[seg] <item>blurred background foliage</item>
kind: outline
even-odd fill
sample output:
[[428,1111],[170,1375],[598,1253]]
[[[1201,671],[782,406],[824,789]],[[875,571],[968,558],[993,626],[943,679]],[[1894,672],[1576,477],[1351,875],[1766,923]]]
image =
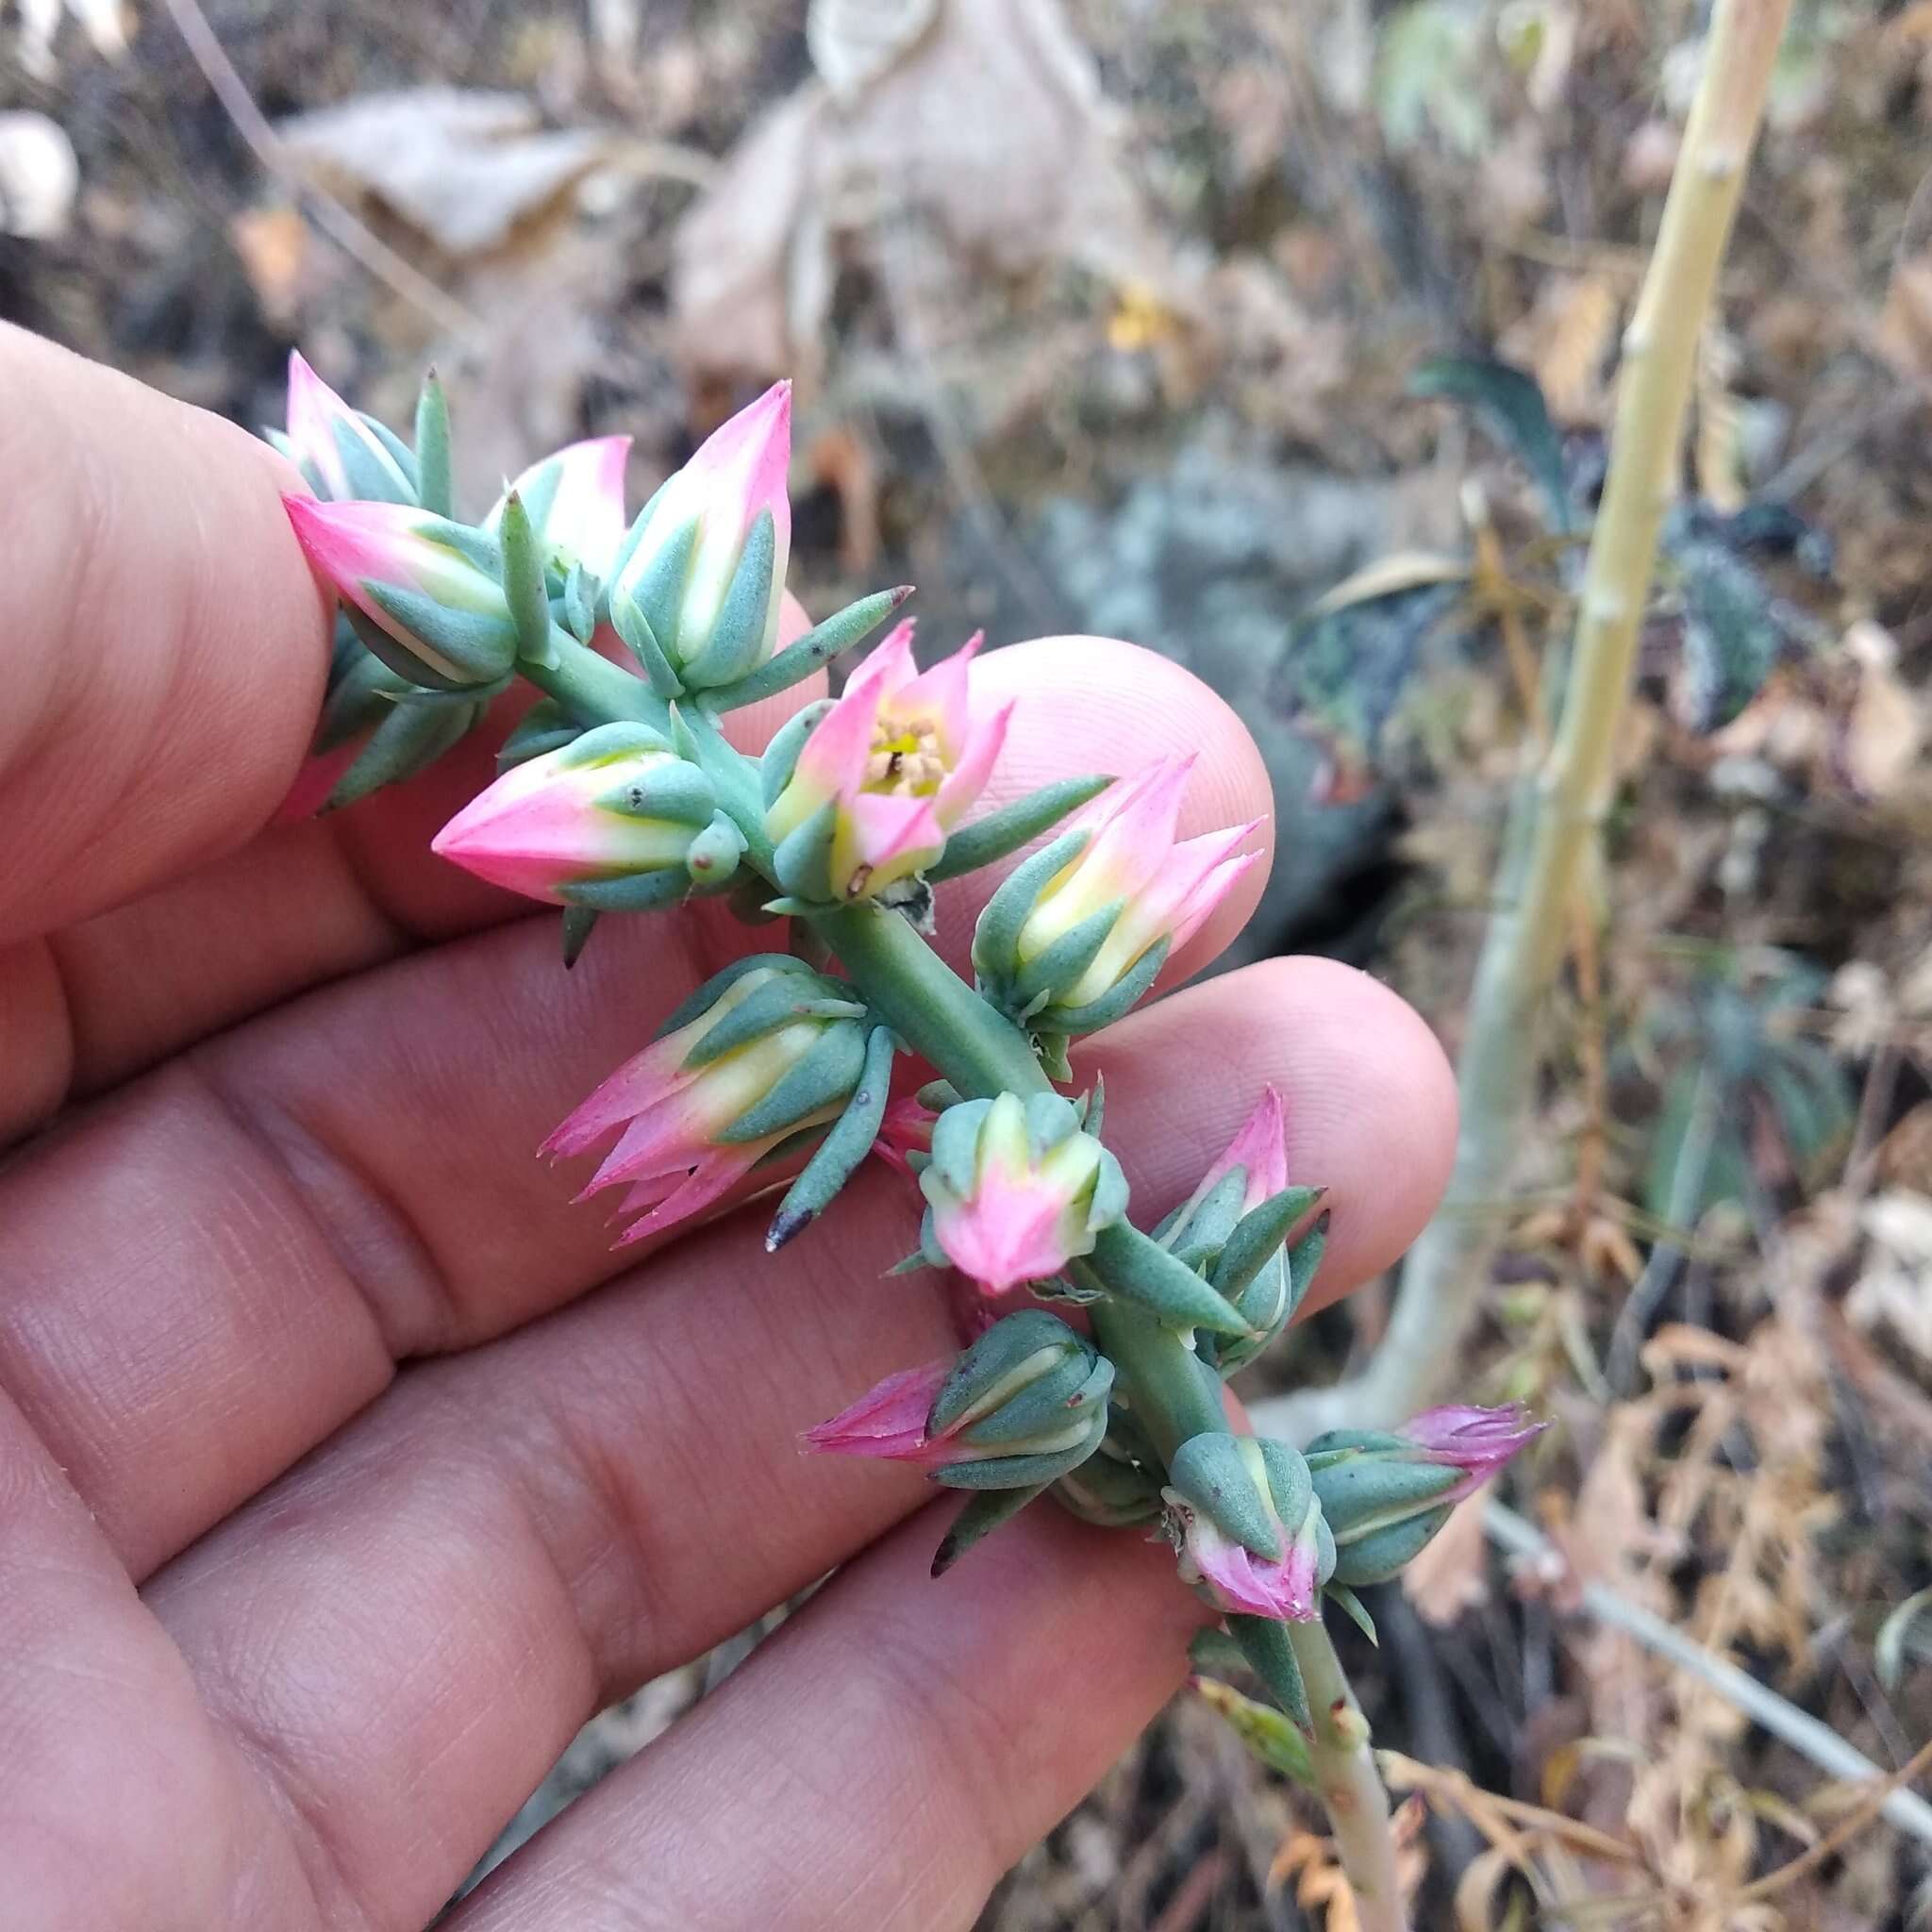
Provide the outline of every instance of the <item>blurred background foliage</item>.
[[[1212,0],[1179,8],[1141,0],[458,0],[431,7],[349,0],[16,0],[0,8],[0,312],[247,424],[276,422],[290,345],[372,411],[401,420],[426,360],[449,381],[472,510],[533,453],[581,434],[632,432],[637,501],[731,405],[780,373],[799,377],[794,589],[820,610],[883,582],[916,580],[927,643],[1080,630],[1124,635],[1186,662],[1241,709],[1267,756],[1282,826],[1277,872],[1241,955],[1313,947],[1368,966],[1457,1040],[1509,788],[1546,725],[1604,457],[1615,353],[1668,178],[1706,23],[1699,0]],[[1607,858],[1551,1019],[1552,1060],[1480,1335],[1472,1392],[1525,1396],[1557,1422],[1509,1487],[1549,1541],[1541,1559],[1506,1564],[1474,1507],[1375,1607],[1384,1643],[1349,1659],[1398,1775],[1422,1924],[1858,1928],[1926,1924],[1927,1842],[1880,1824],[1782,1874],[1844,1812],[1844,1788],[1589,1606],[1609,1590],[1894,1768],[1932,1728],[1924,1610],[1932,1559],[1932,784],[1923,754],[1932,719],[1932,6],[1800,0],[1700,372],[1693,435],[1656,588]],[[1184,1699],[990,1905],[996,1932],[1352,1925],[1319,1824],[1281,1776],[1198,1700]],[[757,1633],[600,1720],[507,1834],[505,1848],[715,1683]],[[1255,1386],[1339,1372],[1373,1347],[1386,1304],[1373,1291],[1321,1318]]]

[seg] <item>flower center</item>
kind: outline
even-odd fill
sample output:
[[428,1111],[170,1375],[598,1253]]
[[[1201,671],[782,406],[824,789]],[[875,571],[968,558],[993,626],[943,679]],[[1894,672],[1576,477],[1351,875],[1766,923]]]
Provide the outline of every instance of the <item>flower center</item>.
[[862,789],[868,793],[923,797],[936,793],[947,774],[947,767],[934,726],[928,723],[881,719],[876,725],[867,758]]

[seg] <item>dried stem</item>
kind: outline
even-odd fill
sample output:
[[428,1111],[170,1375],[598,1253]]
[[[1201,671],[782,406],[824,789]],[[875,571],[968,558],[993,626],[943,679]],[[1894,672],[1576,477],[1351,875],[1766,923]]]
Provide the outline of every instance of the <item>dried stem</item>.
[[1315,1723],[1309,1753],[1316,1787],[1325,1810],[1338,1857],[1354,1895],[1360,1932],[1407,1932],[1407,1919],[1398,1877],[1390,1803],[1371,1748],[1370,1732],[1324,1624],[1319,1621],[1286,1625],[1306,1685]]
[[[1837,1779],[1883,1781],[1887,1774],[1835,1731],[1657,1616],[1595,1579],[1581,1579],[1577,1590],[1583,1612],[1624,1633],[1648,1650],[1693,1674],[1761,1726]],[[1484,1507],[1484,1530],[1505,1550],[1538,1562],[1557,1557],[1556,1547],[1534,1524],[1492,1499]],[[1932,1805],[1908,1790],[1881,1788],[1878,1814],[1923,1843],[1932,1844]]]
[[1624,339],[1608,472],[1581,590],[1573,659],[1555,740],[1535,782],[1520,793],[1505,841],[1507,889],[1484,943],[1457,1071],[1463,1119],[1446,1202],[1407,1259],[1391,1328],[1369,1371],[1355,1384],[1270,1406],[1257,1422],[1312,1432],[1344,1418],[1357,1426],[1395,1421],[1426,1402],[1457,1369],[1459,1340],[1476,1307],[1498,1234],[1494,1204],[1506,1195],[1538,1074],[1537,1022],[1563,958],[1569,922],[1614,790],[1616,747],[1630,691],[1661,525],[1674,496],[1698,350],[1790,0],[1720,0],[1707,45],[1703,73],[1633,320]]

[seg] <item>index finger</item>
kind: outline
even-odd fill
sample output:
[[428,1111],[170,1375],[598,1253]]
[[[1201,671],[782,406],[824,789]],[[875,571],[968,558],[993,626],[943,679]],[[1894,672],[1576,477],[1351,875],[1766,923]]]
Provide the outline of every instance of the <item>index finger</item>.
[[328,608],[302,556],[278,498],[291,475],[280,458],[244,431],[13,327],[0,327],[0,470],[31,485],[8,491],[0,523],[0,824],[6,826],[8,863],[0,872],[0,942],[54,929],[232,848],[267,819],[297,769],[317,715],[328,657]]

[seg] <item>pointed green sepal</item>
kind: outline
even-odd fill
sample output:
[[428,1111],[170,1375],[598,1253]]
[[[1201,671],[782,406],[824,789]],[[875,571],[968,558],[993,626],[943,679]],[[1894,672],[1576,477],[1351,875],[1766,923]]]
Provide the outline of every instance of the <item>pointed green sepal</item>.
[[653,627],[640,605],[622,584],[614,584],[608,594],[611,625],[643,673],[654,693],[668,704],[683,694],[683,686],[663,649]]
[[1228,1629],[1249,1664],[1283,1713],[1303,1732],[1312,1735],[1312,1715],[1302,1674],[1284,1624],[1272,1619],[1238,1614],[1227,1617]]
[[[411,637],[420,640],[459,674],[453,677],[436,670],[377,625],[365,621],[358,625],[358,635],[400,675],[433,689],[458,690],[500,678],[509,672],[516,655],[517,633],[510,620],[448,608],[423,594],[401,586],[370,581],[363,586],[366,595]],[[364,614],[352,610],[352,623]]]
[[582,726],[553,699],[543,698],[531,706],[500,747],[496,760],[499,772],[568,745],[582,735]]
[[864,1029],[855,1022],[833,1022],[754,1105],[713,1136],[716,1144],[732,1145],[756,1141],[797,1124],[835,1105],[842,1108],[861,1075],[865,1056]]
[[754,989],[710,1025],[690,1050],[683,1062],[683,1071],[695,1071],[745,1045],[799,1020],[809,1018],[865,1018],[866,1009],[860,1003],[832,995],[833,984],[808,970],[779,975]]
[[1203,1433],[1181,1442],[1167,1462],[1171,1486],[1225,1534],[1260,1557],[1274,1563],[1282,1559],[1284,1553],[1272,1498],[1264,1493],[1243,1450],[1242,1441],[1223,1430]]
[[1095,959],[1125,908],[1126,900],[1117,899],[1073,925],[1021,969],[1011,981],[1007,1002],[1016,1014],[1039,1008],[1051,999],[1056,987],[1073,985]]
[[1118,1222],[1097,1235],[1093,1257],[1102,1286],[1155,1314],[1163,1324],[1180,1330],[1200,1326],[1224,1335],[1246,1336],[1250,1330],[1244,1318],[1204,1280],[1147,1236],[1124,1222]]
[[775,848],[771,867],[777,881],[791,897],[810,905],[824,904],[828,897],[830,855],[838,822],[837,801],[827,801],[784,838]]
[[1083,850],[1091,834],[1082,829],[1065,833],[1021,863],[997,888],[978,916],[972,950],[974,967],[986,986],[1002,986],[1016,971],[1018,940],[1041,890]]
[[1371,1644],[1379,1648],[1379,1637],[1374,1619],[1354,1589],[1331,1580],[1324,1588],[1324,1595],[1341,1609]]
[[755,668],[764,650],[768,612],[783,587],[774,580],[776,553],[775,523],[771,509],[761,509],[748,531],[709,635],[701,649],[684,660],[682,675],[687,685],[694,689],[726,685]]
[[717,807],[715,789],[703,773],[688,762],[664,760],[643,767],[595,795],[594,807],[623,817],[695,825],[707,824]]
[[1007,857],[1051,828],[1068,814],[1088,803],[1115,781],[1111,775],[1097,774],[1065,779],[1043,787],[952,833],[941,858],[925,872],[933,883],[958,876]]
[[593,639],[596,622],[595,600],[591,578],[582,562],[578,560],[572,562],[565,577],[562,595],[556,613],[565,630],[580,643],[590,646]]
[[874,1026],[867,1036],[864,1067],[850,1102],[784,1197],[765,1240],[768,1253],[776,1252],[819,1216],[865,1159],[879,1131],[889,1096],[894,1043],[888,1028]]
[[814,727],[831,709],[834,702],[828,698],[807,706],[787,721],[773,736],[758,764],[762,803],[769,809],[789,784],[805,743]]
[[735,683],[707,691],[707,703],[717,711],[735,709],[777,693],[808,677],[865,636],[911,595],[911,585],[866,596],[832,615]]
[[480,719],[485,706],[474,704],[448,704],[429,699],[404,697],[394,703],[360,752],[333,787],[320,811],[326,813],[341,809],[382,787],[407,779],[423,771],[458,744]]
[[415,458],[418,475],[418,496],[422,507],[441,517],[454,517],[454,495],[449,413],[446,395],[434,367],[426,370],[417,399],[414,422]]
[[562,917],[561,948],[562,962],[566,969],[574,967],[581,954],[601,914],[594,909],[582,907],[565,907]]
[[1052,1007],[1041,1010],[1035,1023],[1042,1030],[1072,1036],[1097,1031],[1117,1022],[1150,991],[1167,960],[1172,941],[1164,936],[1149,948],[1105,995],[1083,1006],[1072,1008]]
[[414,462],[407,449],[371,418],[358,412],[358,420],[372,431],[381,431],[379,439],[402,474],[401,477],[387,465],[353,431],[345,421],[335,419],[331,425],[337,454],[344,471],[349,499],[408,505],[415,504]]
[[1268,1198],[1243,1216],[1226,1239],[1209,1277],[1216,1290],[1234,1302],[1283,1245],[1288,1235],[1324,1195],[1326,1188],[1291,1186]]
[[558,884],[555,890],[565,905],[595,910],[639,912],[661,909],[681,902],[691,891],[691,879],[681,868],[661,870],[602,880],[585,880]]
[[930,1574],[936,1579],[943,1574],[981,1540],[1007,1523],[1042,1493],[1045,1484],[1012,1489],[982,1491],[971,1496],[955,1517],[933,1557]]

